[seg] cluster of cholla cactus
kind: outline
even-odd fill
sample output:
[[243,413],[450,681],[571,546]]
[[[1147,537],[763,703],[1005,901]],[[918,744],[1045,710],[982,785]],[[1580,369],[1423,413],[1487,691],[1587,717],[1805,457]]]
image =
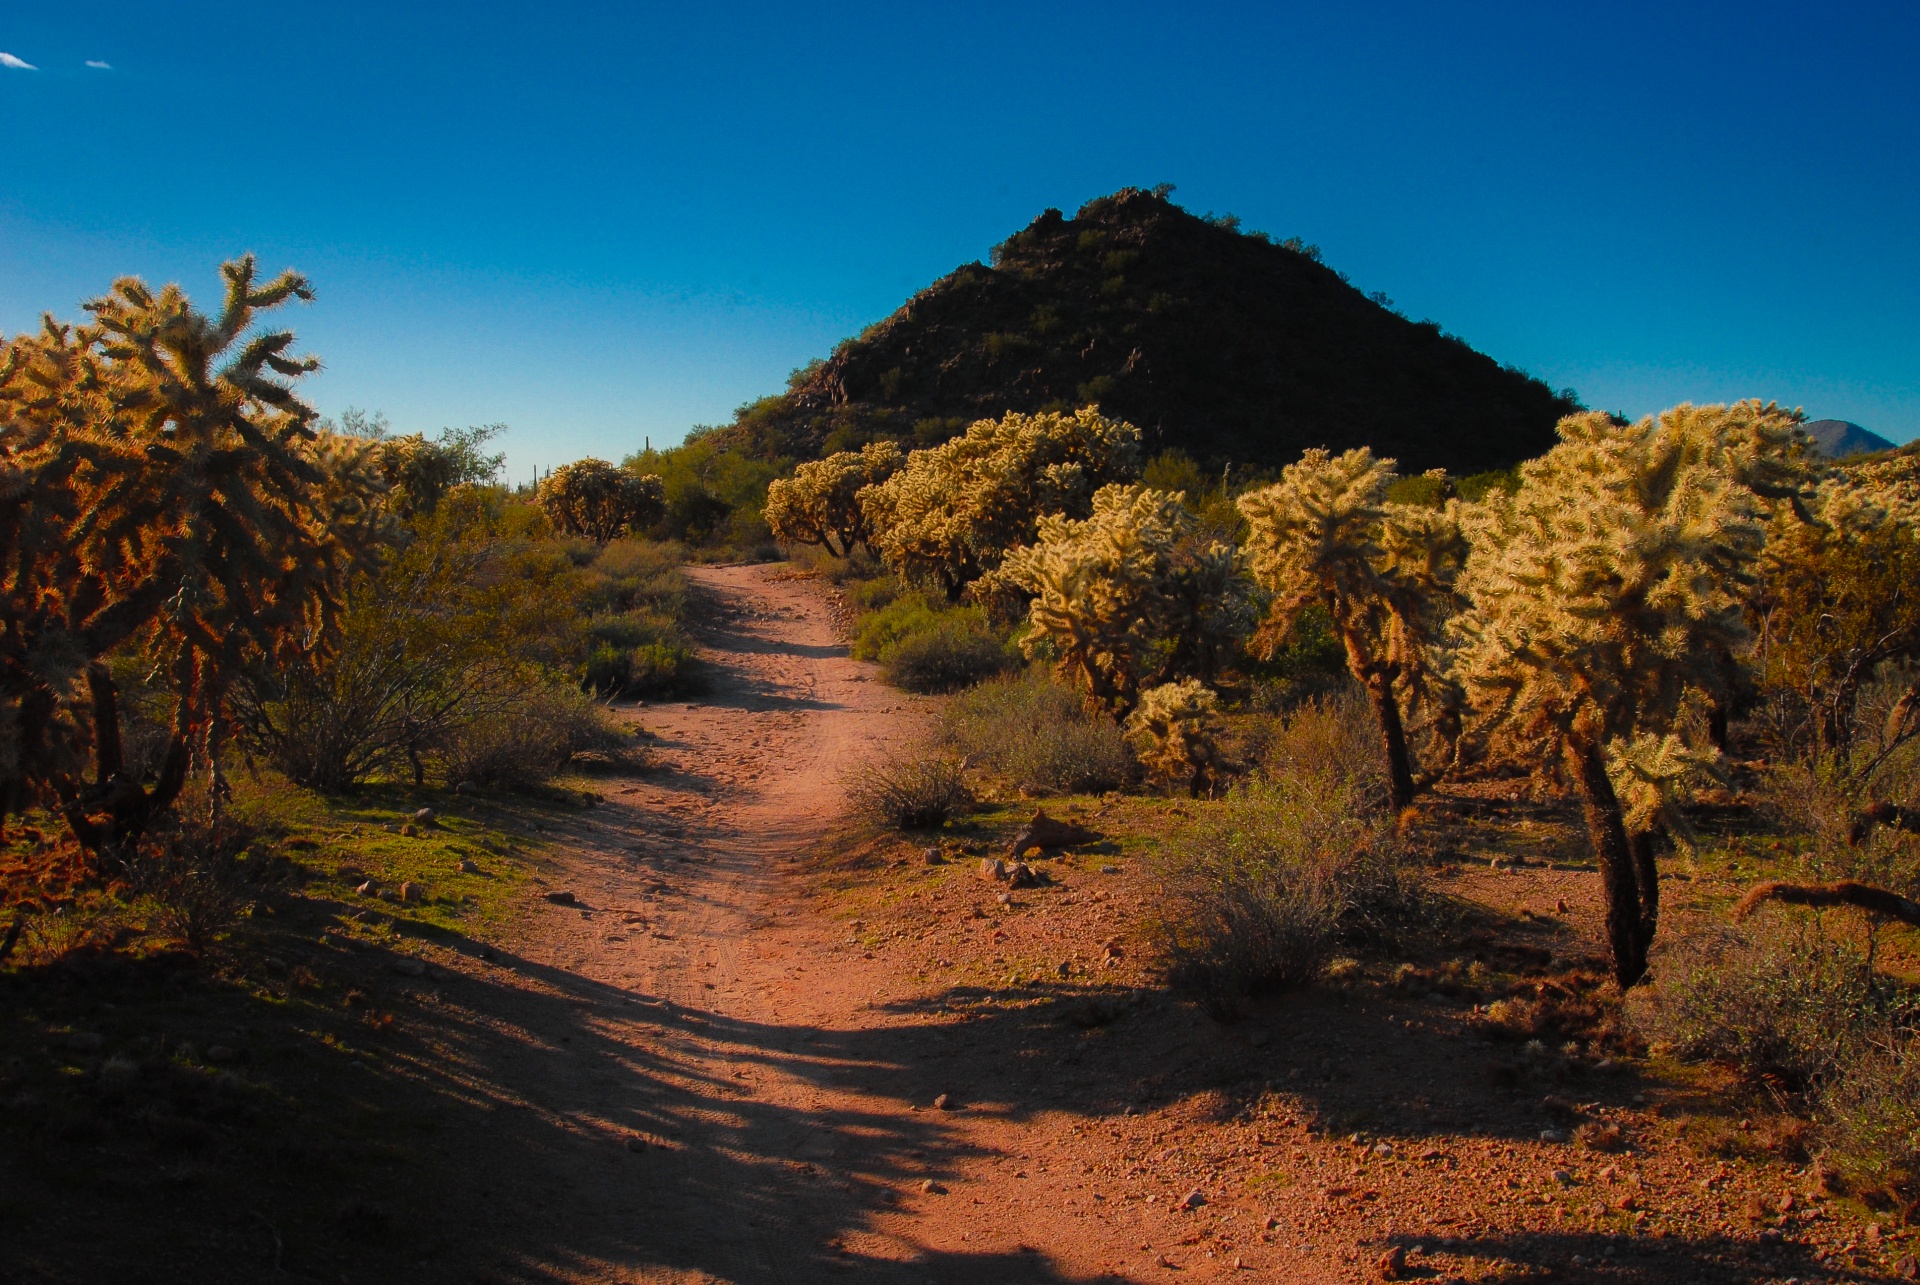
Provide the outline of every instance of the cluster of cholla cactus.
[[[35,804],[59,809],[86,849],[120,851],[172,807],[194,762],[207,765],[217,788],[217,738],[227,723],[227,690],[244,665],[287,660],[329,644],[345,579],[382,539],[388,519],[365,443],[315,431],[316,413],[295,394],[291,381],[317,367],[315,360],[290,355],[291,332],[251,330],[259,312],[312,294],[305,280],[290,272],[262,284],[250,257],[222,265],[227,295],[220,311],[201,314],[176,285],[156,291],[129,277],[88,307],[93,321],[77,327],[54,323],[9,342],[0,358],[0,778],[0,816]],[[118,689],[106,659],[131,648],[165,679],[175,708],[156,779],[136,780],[122,756]]]
[[666,514],[664,481],[656,475],[641,475],[592,457],[558,467],[540,481],[536,500],[559,532],[604,543],[654,525]]
[[838,557],[847,557],[857,545],[871,548],[871,524],[860,494],[885,482],[900,468],[904,457],[895,443],[881,440],[856,451],[837,452],[822,460],[799,464],[791,478],[772,482],[763,514],[773,536],[784,543],[815,545]]
[[1115,718],[1124,719],[1134,708],[1143,689],[1174,676],[1211,678],[1256,617],[1251,586],[1231,545],[1201,537],[1181,495],[1138,486],[1109,485],[1094,494],[1091,515],[1082,521],[1055,515],[1040,521],[1034,543],[1011,550],[985,584],[1029,597],[1029,629],[1021,641],[1028,656],[1051,655],[1058,669]]
[[1087,407],[1073,413],[1010,413],[1000,419],[975,422],[964,434],[938,446],[913,452],[887,480],[863,489],[858,496],[871,541],[887,564],[906,578],[934,585],[955,600],[977,578],[998,566],[1008,550],[1033,542],[1041,519],[1057,513],[1083,517],[1099,487],[1137,475],[1139,429]]

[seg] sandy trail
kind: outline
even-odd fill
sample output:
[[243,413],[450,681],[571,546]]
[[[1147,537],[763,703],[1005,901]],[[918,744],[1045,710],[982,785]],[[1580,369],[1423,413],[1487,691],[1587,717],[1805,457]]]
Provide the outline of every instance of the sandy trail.
[[[541,906],[515,946],[523,1004],[495,995],[490,1048],[475,1051],[507,1109],[527,1171],[505,1184],[542,1214],[525,1260],[498,1266],[501,1279],[784,1282],[870,1278],[916,1282],[1082,1279],[1092,1245],[1059,1245],[1054,1220],[961,1194],[969,1168],[1010,1155],[1007,1109],[982,1101],[959,1113],[929,1107],[949,1085],[941,1061],[956,1045],[952,1026],[892,1003],[912,989],[807,905],[787,866],[843,815],[845,774],[863,759],[899,753],[919,735],[931,703],[880,684],[871,666],[849,659],[819,587],[767,567],[694,568],[706,605],[702,654],[717,677],[706,697],[634,711],[656,741],[653,772],[608,783],[608,802],[570,826],[548,884],[576,895],[582,907]],[[565,1035],[539,1001],[563,1003]]]

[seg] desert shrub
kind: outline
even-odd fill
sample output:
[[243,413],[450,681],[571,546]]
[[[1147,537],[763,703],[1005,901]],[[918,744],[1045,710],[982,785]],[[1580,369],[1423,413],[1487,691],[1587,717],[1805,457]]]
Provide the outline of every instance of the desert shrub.
[[676,620],[644,610],[591,619],[586,626],[590,646],[584,681],[586,689],[603,697],[646,699],[686,693],[700,688],[701,677],[692,642]]
[[1910,1208],[1920,1191],[1920,1048],[1911,1032],[1888,1032],[1870,1042],[1837,1072],[1820,1096],[1818,1115],[1829,1158],[1849,1188],[1862,1193],[1881,1193]]
[[908,593],[891,599],[859,621],[850,650],[855,660],[878,661],[885,648],[908,634],[933,628],[942,615],[951,610],[944,607],[935,608],[922,594]]
[[448,782],[525,789],[545,783],[583,752],[619,750],[630,738],[624,726],[591,697],[575,689],[542,683],[525,686],[515,699],[494,705],[453,729],[439,755],[439,768]]
[[848,602],[861,612],[876,612],[882,610],[901,597],[905,591],[898,579],[890,574],[848,581],[844,587]]
[[945,713],[944,740],[970,763],[997,774],[1022,791],[1035,794],[1097,792],[1118,787],[1129,778],[1131,761],[1120,730],[1108,719],[1090,715],[1077,694],[1038,670],[982,684],[956,696]]
[[595,549],[586,567],[585,604],[589,611],[619,613],[643,610],[672,620],[683,617],[689,588],[682,569],[686,551],[676,543],[622,539]]
[[1317,978],[1339,945],[1361,945],[1386,937],[1424,904],[1418,885],[1403,866],[1389,826],[1379,812],[1328,775],[1250,781],[1170,840],[1156,866],[1163,906],[1154,930],[1167,979],[1219,1017],[1233,1014],[1243,998],[1303,984]]
[[1126,722],[1126,739],[1150,777],[1184,788],[1196,799],[1218,782],[1224,766],[1218,743],[1223,724],[1215,710],[1218,695],[1194,679],[1154,687],[1143,693],[1139,703]]
[[165,825],[142,836],[126,864],[127,882],[135,894],[150,899],[164,928],[198,954],[206,953],[237,920],[254,895],[241,857],[257,836],[250,827],[229,817],[209,821],[201,810],[172,816]]
[[1261,774],[1274,781],[1314,780],[1348,795],[1369,811],[1384,809],[1389,803],[1387,771],[1379,730],[1365,693],[1349,685],[1326,696],[1300,704],[1273,719],[1266,731],[1260,766]]
[[938,618],[929,627],[904,634],[884,647],[880,654],[881,673],[887,681],[905,690],[922,693],[948,692],[970,686],[1007,670],[1013,662],[1005,646],[986,629],[984,623],[963,612],[949,612]]
[[936,829],[973,805],[974,799],[966,784],[962,767],[953,759],[936,755],[918,755],[895,765],[872,764],[855,776],[847,791],[855,813],[875,824],[902,830]]
[[1663,965],[1651,1009],[1651,1032],[1671,1045],[1679,1056],[1725,1064],[1752,1080],[1772,1079],[1798,1090],[1821,1082],[1857,1055],[1869,1033],[1885,1026],[1897,1001],[1877,982],[1868,958],[1850,945],[1821,936],[1810,919],[1787,925],[1766,925],[1751,931],[1726,931],[1698,937],[1675,948]]

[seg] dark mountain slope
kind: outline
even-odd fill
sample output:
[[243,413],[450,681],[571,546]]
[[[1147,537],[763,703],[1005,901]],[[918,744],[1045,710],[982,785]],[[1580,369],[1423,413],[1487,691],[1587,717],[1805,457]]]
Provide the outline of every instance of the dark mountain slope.
[[1822,453],[1833,460],[1853,455],[1882,452],[1894,449],[1894,443],[1855,423],[1834,419],[1822,419],[1803,425]]
[[883,436],[918,444],[943,440],[979,417],[1092,403],[1145,429],[1150,452],[1173,445],[1206,462],[1279,466],[1309,447],[1370,445],[1411,471],[1443,466],[1460,474],[1502,466],[1552,446],[1554,422],[1574,405],[1539,381],[1500,365],[1428,323],[1411,322],[1352,288],[1310,248],[1240,233],[1227,221],[1201,220],[1153,193],[1130,189],[1089,203],[1072,220],[1051,209],[995,250],[994,265],[968,264],[914,296],[898,311],[795,377],[787,394],[747,406],[721,436],[759,455],[813,456]]

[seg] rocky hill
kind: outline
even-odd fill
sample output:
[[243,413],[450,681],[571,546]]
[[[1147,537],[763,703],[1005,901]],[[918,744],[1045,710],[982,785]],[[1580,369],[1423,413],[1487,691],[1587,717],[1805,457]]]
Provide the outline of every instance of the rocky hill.
[[1821,419],[1803,425],[1818,448],[1829,458],[1838,459],[1860,454],[1883,452],[1894,449],[1894,443],[1859,425],[1848,421],[1833,419]]
[[1235,221],[1197,218],[1156,193],[1128,189],[1088,203],[1071,220],[1052,208],[994,250],[992,265],[967,264],[918,293],[895,313],[795,376],[787,393],[743,408],[735,424],[717,431],[728,444],[762,456],[813,456],[885,436],[914,445],[944,440],[978,417],[1092,403],[1143,428],[1149,451],[1178,446],[1206,464],[1282,465],[1309,447],[1370,445],[1411,471],[1441,466],[1460,474],[1503,466],[1552,446],[1554,424],[1575,402],[1520,371],[1505,367],[1428,322],[1411,322],[1322,263],[1316,248],[1240,232]]

